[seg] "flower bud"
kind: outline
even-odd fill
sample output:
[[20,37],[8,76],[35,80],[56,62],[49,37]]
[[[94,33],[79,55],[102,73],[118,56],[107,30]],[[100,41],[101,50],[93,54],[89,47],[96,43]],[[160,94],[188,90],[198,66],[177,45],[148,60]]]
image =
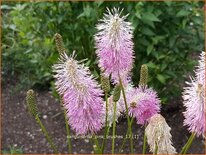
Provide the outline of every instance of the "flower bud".
[[27,91],[26,100],[27,104],[29,112],[30,112],[33,117],[37,117],[36,116],[38,113],[37,105],[37,101],[33,90],[29,90]]
[[139,85],[142,86],[146,86],[148,81],[148,68],[146,64],[143,64],[141,67],[140,74],[140,78]]
[[103,75],[101,75],[101,84],[102,88],[106,94],[107,93],[110,91],[110,83],[109,78]]
[[120,85],[116,85],[114,89],[113,96],[113,101],[116,102],[120,99],[121,89]]
[[55,39],[57,50],[59,53],[60,54],[61,54],[67,50],[65,49],[62,37],[60,34],[56,33],[54,37]]

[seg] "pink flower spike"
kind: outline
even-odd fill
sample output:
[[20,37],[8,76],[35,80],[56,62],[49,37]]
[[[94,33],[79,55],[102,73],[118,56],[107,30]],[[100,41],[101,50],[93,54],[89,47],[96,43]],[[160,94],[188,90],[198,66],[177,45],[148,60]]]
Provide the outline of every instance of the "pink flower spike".
[[59,62],[53,66],[53,70],[55,74],[54,76],[56,79],[55,85],[59,94],[63,96],[64,106],[67,111],[68,122],[72,129],[79,135],[91,134],[95,133],[100,130],[102,126],[103,108],[103,101],[101,97],[104,94],[100,87],[91,74],[88,68],[79,62],[74,59],[74,54],[69,58],[66,53],[60,55]]
[[186,110],[183,114],[185,118],[184,123],[185,126],[188,126],[188,130],[191,132],[194,132],[197,136],[204,135],[205,131],[205,114],[206,110],[205,101],[205,52],[202,52],[200,56],[199,65],[198,65],[196,70],[195,71],[195,77],[193,78],[191,78],[191,82],[187,82],[185,83],[189,86],[184,87],[183,96],[183,103],[186,108]]
[[154,115],[160,112],[160,101],[158,97],[156,92],[153,89],[145,87],[144,88],[140,87],[136,88],[135,87],[132,91],[128,92],[127,97],[127,101],[129,105],[129,114],[137,119],[137,124],[141,124],[144,125],[148,120],[150,118]]
[[97,48],[96,52],[99,58],[99,66],[101,69],[105,74],[107,76],[111,75],[111,78],[115,84],[119,82],[119,76],[120,76],[124,85],[129,81],[128,77],[132,68],[134,55],[133,57],[134,50],[133,52],[133,46],[132,37],[133,39],[132,31],[133,29],[130,22],[126,22],[125,20],[127,16],[121,16],[121,14],[123,10],[119,11],[121,10],[114,8],[110,11],[107,7],[107,13],[106,15],[105,13],[103,18],[97,26],[98,33],[95,35],[96,47]]

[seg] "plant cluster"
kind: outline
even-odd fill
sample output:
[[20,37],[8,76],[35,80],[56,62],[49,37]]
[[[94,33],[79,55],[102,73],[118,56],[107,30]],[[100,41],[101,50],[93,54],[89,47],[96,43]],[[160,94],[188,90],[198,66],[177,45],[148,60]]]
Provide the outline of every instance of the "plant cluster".
[[[97,62],[101,72],[101,85],[91,72],[88,66],[85,65],[86,60],[77,60],[76,57],[78,51],[68,55],[68,52],[64,45],[63,40],[60,34],[55,34],[55,38],[57,49],[59,53],[59,60],[54,64],[52,68],[55,81],[55,87],[61,99],[64,110],[68,140],[68,151],[72,154],[72,148],[70,134],[70,128],[78,135],[91,135],[96,146],[93,151],[98,154],[103,154],[110,129],[112,130],[112,147],[111,154],[115,153],[116,122],[121,114],[125,114],[127,119],[127,133],[129,140],[131,154],[134,154],[132,126],[134,122],[144,127],[145,129],[142,153],[145,154],[146,146],[147,142],[153,154],[176,154],[177,152],[172,143],[172,136],[170,133],[171,129],[164,118],[160,113],[161,109],[160,99],[157,93],[148,83],[149,76],[147,64],[141,65],[139,84],[135,85],[132,80],[131,73],[136,56],[134,51],[133,32],[133,27],[131,23],[127,21],[129,14],[123,16],[123,9],[115,8],[108,9],[96,26],[97,31],[94,37],[98,62]],[[191,78],[191,82],[187,82],[188,86],[184,88],[183,95],[183,103],[187,110],[183,113],[185,118],[184,123],[188,128],[191,135],[180,154],[186,154],[195,136],[204,136],[205,130],[205,52],[202,52],[195,72],[195,76]],[[55,153],[58,153],[57,148],[42,123],[38,115],[38,109],[36,105],[35,93],[30,89],[27,93],[27,103],[30,112],[40,126],[48,141]],[[104,135],[104,139],[101,146],[96,135],[103,127],[105,130]],[[122,146],[123,148],[126,139],[123,142]]]

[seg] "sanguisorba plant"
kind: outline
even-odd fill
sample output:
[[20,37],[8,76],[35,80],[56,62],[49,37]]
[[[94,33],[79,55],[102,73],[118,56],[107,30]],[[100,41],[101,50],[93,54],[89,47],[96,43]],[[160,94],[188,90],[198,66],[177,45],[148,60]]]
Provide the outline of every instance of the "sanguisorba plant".
[[[65,110],[65,118],[66,122],[67,136],[70,137],[70,127],[78,135],[91,135],[96,146],[94,149],[95,153],[104,153],[107,137],[112,126],[112,149],[111,154],[115,153],[116,120],[118,122],[118,117],[125,113],[128,121],[127,132],[119,151],[121,151],[128,137],[130,142],[130,153],[134,153],[132,126],[134,119],[136,119],[136,123],[142,125],[145,129],[143,146],[142,151],[144,155],[146,151],[146,143],[149,143],[150,151],[154,154],[176,154],[176,149],[173,147],[170,132],[171,129],[166,122],[162,115],[160,115],[160,100],[155,90],[149,87],[147,83],[148,77],[148,69],[146,65],[141,65],[139,86],[134,86],[131,80],[131,70],[133,65],[134,57],[132,37],[132,24],[126,21],[126,16],[121,15],[123,10],[115,8],[111,10],[107,9],[107,12],[97,25],[97,34],[95,35],[96,47],[96,51],[98,58],[98,62],[101,72],[101,86],[84,63],[85,60],[79,61],[75,60],[76,52],[69,55],[64,45],[62,38],[60,34],[55,35],[56,46],[59,53],[59,61],[53,65],[54,78],[56,79],[55,86],[61,98],[62,104]],[[184,113],[185,119],[184,124],[189,126],[189,130],[192,134],[180,153],[185,154],[189,148],[195,136],[203,135],[205,131],[205,119],[204,117],[205,111],[205,54],[206,53],[202,52],[198,67],[195,71],[196,75],[185,89],[183,93],[184,105],[187,107]],[[34,93],[31,89],[27,94],[27,101],[30,113],[34,116],[40,126],[48,141],[56,154],[58,152],[56,147],[38,116],[37,108]],[[104,138],[101,146],[95,134],[104,127]],[[68,137],[68,152],[72,154],[72,148],[71,139]],[[112,90],[110,82],[111,81],[114,87]]]

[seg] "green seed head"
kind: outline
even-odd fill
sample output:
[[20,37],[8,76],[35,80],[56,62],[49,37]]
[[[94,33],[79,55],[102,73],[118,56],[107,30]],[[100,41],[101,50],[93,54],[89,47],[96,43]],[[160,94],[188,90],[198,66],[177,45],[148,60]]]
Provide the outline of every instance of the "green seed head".
[[110,91],[110,83],[109,78],[104,76],[105,75],[101,75],[101,84],[102,88],[106,94],[107,93]]
[[148,81],[148,68],[146,64],[145,64],[141,66],[140,74],[140,78],[139,85],[142,86],[146,86]]
[[113,101],[116,102],[120,99],[121,89],[120,85],[116,85],[114,89],[113,97]]
[[27,93],[26,98],[27,106],[29,111],[33,117],[36,117],[37,113],[38,115],[37,102],[36,97],[34,91],[32,90],[28,90]]
[[61,54],[67,50],[65,49],[62,37],[60,34],[56,33],[54,37],[55,39],[57,50],[59,53],[60,54]]

